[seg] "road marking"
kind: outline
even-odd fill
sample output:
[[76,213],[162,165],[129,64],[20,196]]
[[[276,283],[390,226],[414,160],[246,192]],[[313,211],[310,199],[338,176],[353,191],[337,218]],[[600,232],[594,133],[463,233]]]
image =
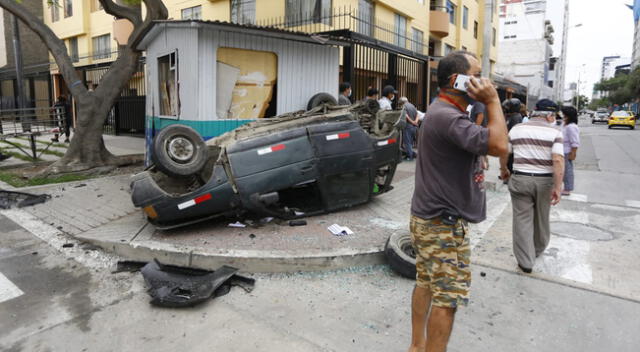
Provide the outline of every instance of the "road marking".
[[640,201],[634,200],[626,200],[625,203],[628,207],[631,207],[640,208]]
[[21,290],[0,272],[0,303],[16,298],[24,294],[25,293]]
[[549,245],[541,257],[534,266],[534,270],[553,276],[558,276],[566,279],[588,284],[593,284],[593,271],[588,260],[591,244],[587,241],[577,240],[553,235],[551,238]]
[[566,200],[569,200],[579,202],[588,202],[588,197],[587,195],[572,193],[571,194],[570,196],[563,196],[562,198]]

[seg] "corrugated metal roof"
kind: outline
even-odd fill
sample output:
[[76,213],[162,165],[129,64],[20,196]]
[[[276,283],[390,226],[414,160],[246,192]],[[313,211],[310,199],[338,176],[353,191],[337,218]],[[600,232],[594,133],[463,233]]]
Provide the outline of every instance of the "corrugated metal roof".
[[193,28],[195,27],[250,34],[258,36],[273,37],[288,40],[298,41],[322,45],[328,45],[349,46],[350,42],[346,40],[326,35],[314,34],[290,30],[246,24],[241,24],[219,21],[189,20],[164,20],[162,21],[154,21],[154,26],[147,32],[142,40],[137,44],[137,48],[144,50],[153,39],[165,28]]

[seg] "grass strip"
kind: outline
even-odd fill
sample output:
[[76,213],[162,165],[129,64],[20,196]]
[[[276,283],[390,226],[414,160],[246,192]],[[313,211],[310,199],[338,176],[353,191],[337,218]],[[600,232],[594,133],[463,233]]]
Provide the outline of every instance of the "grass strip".
[[39,161],[43,160],[39,158],[35,160],[30,157],[20,152],[11,151],[6,148],[1,148],[0,146],[0,152],[4,154],[9,155],[17,159],[18,159],[29,162]]
[[[38,152],[42,152],[42,154],[52,155],[54,156],[63,157],[65,153],[49,149],[46,150],[42,148],[36,148],[37,153]],[[8,145],[15,147],[15,145],[18,145],[26,150],[27,150],[31,151],[30,146],[25,145],[18,143],[12,143],[2,140],[1,142],[2,142]],[[29,160],[31,160],[30,157]]]
[[[54,143],[51,145],[55,147],[67,149],[68,148],[68,144],[60,143]],[[29,141],[30,139],[26,137],[22,137],[18,136],[13,138],[22,140],[26,141]],[[36,139],[36,143],[47,145],[50,143],[48,142]]]
[[28,179],[19,176],[13,173],[4,171],[0,171],[0,181],[7,183],[14,187],[24,187],[51,184],[85,180],[91,178],[90,176],[84,175],[71,174],[56,176],[55,177],[41,178],[36,177]]

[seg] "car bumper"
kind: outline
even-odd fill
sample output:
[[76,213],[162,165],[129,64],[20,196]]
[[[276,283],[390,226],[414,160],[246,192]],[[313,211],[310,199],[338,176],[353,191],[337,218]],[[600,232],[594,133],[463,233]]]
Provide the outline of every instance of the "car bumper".
[[192,192],[182,194],[178,196],[170,194],[161,189],[148,171],[133,175],[131,182],[131,195],[134,206],[142,208],[149,220],[160,229],[168,229],[182,226],[225,214],[234,208],[236,198],[231,185],[228,181],[224,172],[215,172],[211,179],[203,186]]
[[609,120],[608,123],[609,126],[635,126],[635,121],[631,121],[615,120]]

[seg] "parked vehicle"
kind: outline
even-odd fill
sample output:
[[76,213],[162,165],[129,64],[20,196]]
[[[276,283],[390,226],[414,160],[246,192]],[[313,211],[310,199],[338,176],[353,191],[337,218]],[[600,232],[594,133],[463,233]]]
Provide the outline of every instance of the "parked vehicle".
[[609,114],[608,111],[599,109],[593,115],[591,122],[594,124],[597,122],[608,122],[609,118]]
[[628,127],[633,130],[635,127],[635,120],[636,122],[635,116],[633,112],[620,110],[612,113],[608,120],[608,128],[610,129],[615,126],[621,126]]
[[205,142],[195,130],[183,125],[172,125],[164,128],[154,139],[153,168],[134,176],[131,183],[133,204],[143,209],[149,220],[161,229],[169,229],[227,215],[236,216],[251,214],[262,217],[268,216],[289,219],[339,210],[368,202],[373,196],[392,190],[391,182],[400,159],[399,138],[403,126],[402,111],[380,111],[376,100],[347,107],[331,106],[323,104],[310,110],[252,122]]

